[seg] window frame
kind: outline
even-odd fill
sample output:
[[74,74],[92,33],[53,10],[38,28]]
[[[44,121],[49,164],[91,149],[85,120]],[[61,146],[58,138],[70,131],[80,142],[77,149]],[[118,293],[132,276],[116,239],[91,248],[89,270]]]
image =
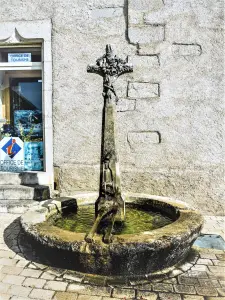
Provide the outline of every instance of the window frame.
[[54,177],[53,168],[53,137],[52,114],[52,64],[51,41],[51,20],[39,20],[35,21],[26,21],[4,22],[0,22],[0,48],[18,48],[36,47],[41,45],[42,56],[42,61],[38,62],[0,63],[0,70],[8,71],[27,70],[42,70],[42,101],[43,123],[44,158],[44,171],[23,171],[26,172],[32,172],[37,173],[37,181],[36,183],[50,186],[53,190]]

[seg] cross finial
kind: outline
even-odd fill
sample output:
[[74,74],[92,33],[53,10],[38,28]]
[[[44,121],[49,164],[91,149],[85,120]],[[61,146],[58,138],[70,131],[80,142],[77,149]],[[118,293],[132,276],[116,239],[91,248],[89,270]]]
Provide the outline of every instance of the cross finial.
[[133,67],[132,65],[128,63],[128,61],[117,57],[113,52],[111,45],[107,44],[106,47],[106,54],[105,54],[98,59],[96,60],[96,64],[94,65],[88,65],[87,70],[87,72],[91,73],[95,73],[103,77],[103,98],[109,102],[111,100],[111,96],[112,92],[114,94],[116,98],[116,103],[118,100],[118,98],[114,89],[113,82],[121,75],[125,73],[128,73],[133,71]]

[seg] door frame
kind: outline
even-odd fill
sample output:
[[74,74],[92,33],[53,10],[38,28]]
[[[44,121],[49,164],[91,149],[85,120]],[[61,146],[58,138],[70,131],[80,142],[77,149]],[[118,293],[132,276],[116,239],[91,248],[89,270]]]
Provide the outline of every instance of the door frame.
[[45,147],[44,151],[45,155],[45,171],[26,171],[29,173],[33,173],[37,174],[37,183],[43,185],[48,185],[53,191],[54,185],[53,150],[53,136],[52,113],[52,65],[51,42],[51,20],[39,20],[35,21],[24,21],[4,22],[0,22],[0,47],[10,48],[11,47],[36,47],[37,45],[41,46],[42,56],[42,62],[10,63],[0,63],[0,69],[5,71],[10,70],[42,70],[42,94],[43,130],[43,139]]

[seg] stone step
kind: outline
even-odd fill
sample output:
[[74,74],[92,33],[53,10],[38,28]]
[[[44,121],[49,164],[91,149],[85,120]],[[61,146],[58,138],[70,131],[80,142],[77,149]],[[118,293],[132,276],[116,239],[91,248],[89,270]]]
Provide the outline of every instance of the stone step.
[[0,172],[0,185],[11,185],[30,184],[38,184],[38,178],[37,173],[33,172],[14,173],[8,172]]
[[39,204],[39,202],[34,200],[0,200],[0,213],[8,213],[17,214],[21,214],[28,210],[29,208],[38,206]]
[[50,194],[49,187],[45,186],[37,185],[30,186],[20,185],[0,185],[0,200],[21,200],[19,199],[26,200],[45,200],[50,198]]

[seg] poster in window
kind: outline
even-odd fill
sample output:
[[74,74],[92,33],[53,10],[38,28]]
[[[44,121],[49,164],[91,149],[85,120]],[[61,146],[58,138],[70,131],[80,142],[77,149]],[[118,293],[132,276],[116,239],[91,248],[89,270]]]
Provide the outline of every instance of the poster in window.
[[37,142],[24,142],[24,168],[25,170],[36,171],[42,171],[43,169],[43,142],[39,141]]
[[37,136],[42,137],[43,133],[42,124],[42,114],[40,110],[15,110],[14,113],[14,126],[15,130],[18,135],[21,135],[21,130],[23,134],[24,135]]

